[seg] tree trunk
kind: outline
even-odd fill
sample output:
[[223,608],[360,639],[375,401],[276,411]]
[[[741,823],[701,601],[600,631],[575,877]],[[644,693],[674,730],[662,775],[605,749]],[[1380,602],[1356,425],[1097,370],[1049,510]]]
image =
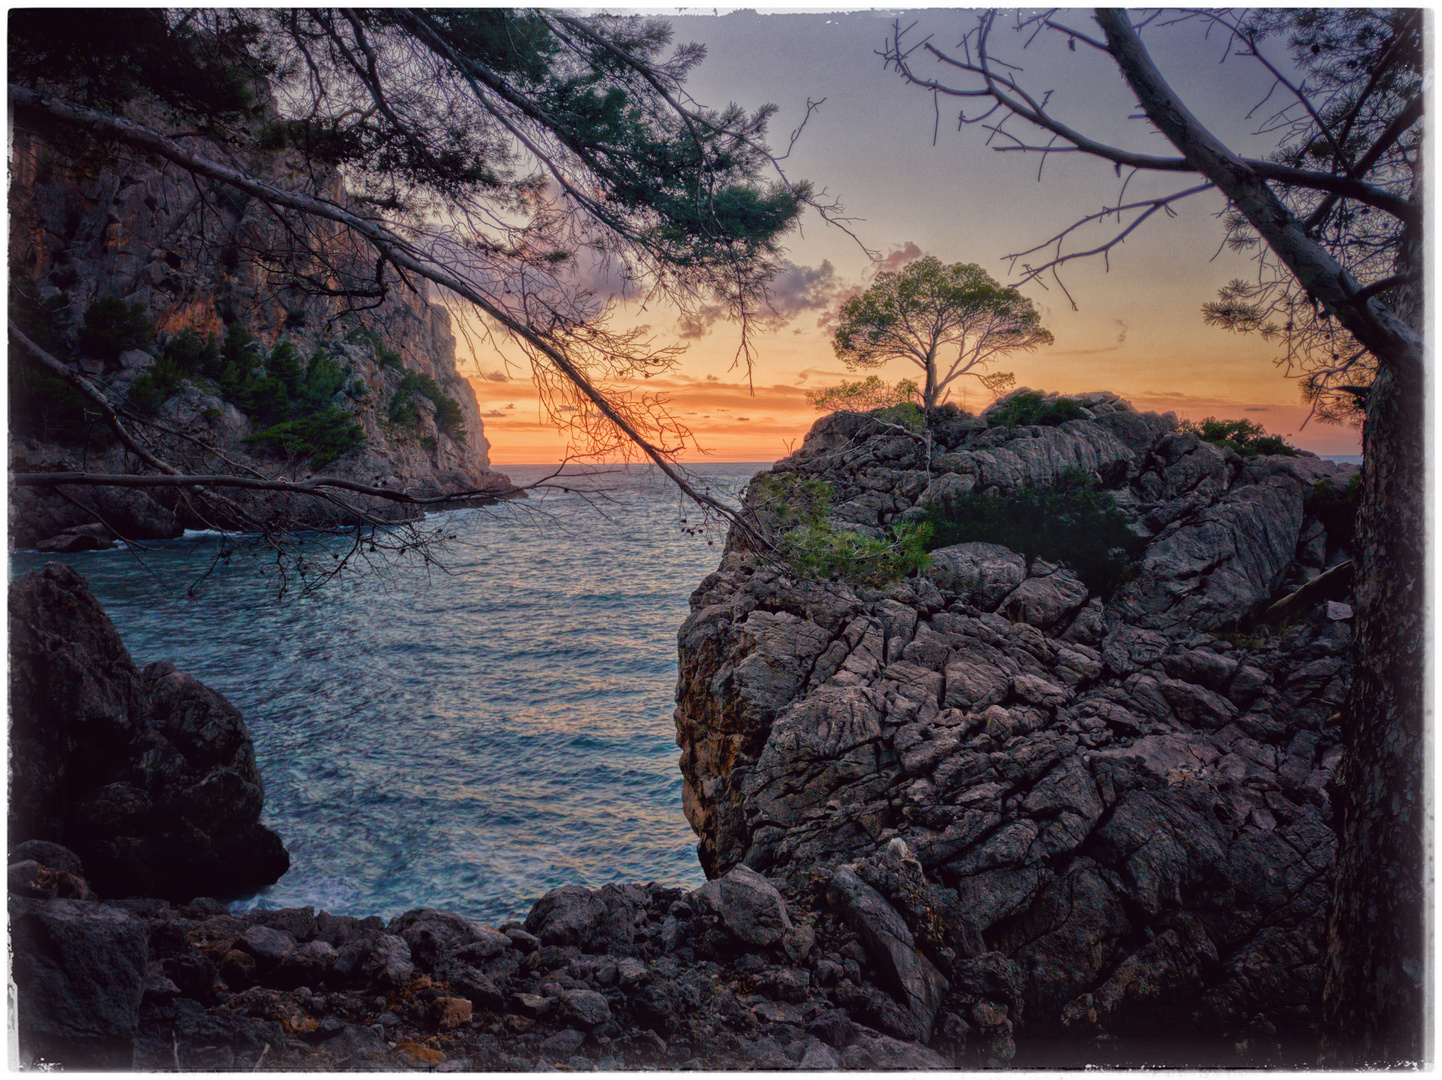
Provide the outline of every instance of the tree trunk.
[[[1379,373],[1368,396],[1364,434],[1363,491],[1358,531],[1357,620],[1354,680],[1343,714],[1344,754],[1335,809],[1338,840],[1323,997],[1323,1059],[1335,1067],[1421,1062],[1429,955],[1425,927],[1428,792],[1424,770],[1426,591],[1424,556],[1425,492],[1424,437],[1425,389],[1420,291],[1394,311],[1367,295],[1329,250],[1312,237],[1256,172],[1204,127],[1171,90],[1142,45],[1125,11],[1099,8],[1095,16],[1107,34],[1107,46],[1152,123],[1181,151],[1190,166],[1216,184],[1296,277],[1378,361]],[[1421,265],[1420,230],[1415,229],[1399,260],[1401,270]],[[1420,202],[1421,184],[1413,184],[1412,201]]]
[[[1425,766],[1427,597],[1425,557],[1425,378],[1421,364],[1382,364],[1367,400],[1356,594],[1358,615],[1354,678],[1343,716],[1344,756],[1334,817],[1339,837],[1324,986],[1322,1062],[1333,1067],[1385,1066],[1421,1062],[1428,1049],[1424,1041],[1430,956],[1426,920],[1430,882],[1426,833],[1430,802]],[[1423,326],[1421,285],[1398,305],[1398,314],[1414,328]],[[1414,235],[1403,249],[1400,270],[1421,265],[1420,237]]]

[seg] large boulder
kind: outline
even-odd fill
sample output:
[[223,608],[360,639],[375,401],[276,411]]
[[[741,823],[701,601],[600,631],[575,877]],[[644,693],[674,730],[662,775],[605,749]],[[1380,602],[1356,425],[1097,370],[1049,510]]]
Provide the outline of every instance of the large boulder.
[[21,1065],[57,1067],[71,1070],[128,1069],[132,1066],[131,1044],[137,1030],[146,974],[148,933],[145,922],[120,909],[73,899],[44,900],[15,898],[10,901],[10,931]]
[[136,668],[114,627],[77,571],[61,563],[14,581],[10,589],[11,695],[11,787],[10,846],[37,839],[63,844],[82,858],[89,882],[102,897],[157,896],[179,903],[199,895],[234,895],[271,885],[289,867],[288,855],[276,834],[260,823],[264,795],[252,744],[241,715],[220,695],[166,663],[151,664],[143,673]]
[[[1013,1031],[1091,1039],[1167,1026],[1241,1041],[1262,1028],[1302,1040],[1316,1029],[1326,917],[1325,872],[1336,846],[1330,807],[1341,742],[1334,720],[1350,680],[1351,608],[1331,593],[1294,613],[1287,628],[1264,629],[1246,621],[1346,555],[1309,508],[1312,485],[1346,472],[1308,455],[1248,461],[1104,393],[1076,398],[1087,415],[1056,427],[1001,428],[939,414],[930,457],[863,419],[822,421],[800,451],[774,468],[829,483],[840,507],[873,498],[873,528],[922,513],[927,492],[1017,489],[1081,468],[1109,489],[1145,548],[1115,595],[1091,595],[1072,570],[980,541],[938,549],[926,571],[880,589],[804,582],[732,545],[695,594],[681,636],[676,718],[687,809],[714,892],[741,866],[762,872],[788,896],[827,894],[895,998],[858,1004],[860,1021],[892,1032],[931,1029],[951,1039],[969,1027],[1005,1061]],[[915,868],[878,870],[891,847],[914,854]]]

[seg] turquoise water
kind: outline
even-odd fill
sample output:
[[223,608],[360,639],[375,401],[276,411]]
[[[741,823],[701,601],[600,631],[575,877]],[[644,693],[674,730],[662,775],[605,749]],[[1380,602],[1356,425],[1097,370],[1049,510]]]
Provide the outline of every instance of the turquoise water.
[[[63,556],[85,574],[139,665],[165,658],[224,694],[248,720],[266,789],[265,820],[281,834],[292,856],[292,869],[276,885],[240,905],[274,907],[309,904],[335,912],[391,915],[419,905],[454,910],[489,923],[524,914],[536,897],[559,884],[652,881],[691,887],[702,882],[691,831],[682,814],[672,711],[676,672],[676,635],[691,591],[718,563],[722,537],[716,529],[693,531],[703,521],[654,470],[637,466],[582,481],[590,494],[554,493],[498,508],[447,512],[427,522],[456,535],[437,570],[410,556],[346,576],[317,595],[278,599],[263,560],[233,559],[203,580],[219,540],[205,536],[152,545],[144,553],[118,550]],[[764,464],[711,464],[694,470],[730,497]],[[335,537],[310,537],[306,548],[322,560],[345,545]],[[38,567],[47,557],[21,552],[12,557],[12,575]],[[521,484],[543,474],[538,466],[506,469]]]

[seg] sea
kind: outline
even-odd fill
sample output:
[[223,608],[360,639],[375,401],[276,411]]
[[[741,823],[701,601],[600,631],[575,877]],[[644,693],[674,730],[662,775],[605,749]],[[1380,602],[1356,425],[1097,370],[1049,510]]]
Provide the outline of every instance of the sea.
[[[718,565],[725,533],[651,466],[567,472],[525,500],[430,515],[423,526],[441,546],[398,553],[361,551],[362,561],[307,594],[294,573],[284,594],[273,554],[215,534],[65,556],[18,552],[11,557],[12,577],[59,557],[83,572],[138,665],[165,659],[226,696],[246,718],[265,787],[264,821],[279,833],[291,855],[291,869],[274,885],[253,896],[227,898],[236,910],[307,905],[337,913],[391,916],[419,906],[450,910],[490,925],[523,917],[537,898],[558,885],[640,881],[694,888],[704,880],[684,815],[673,718],[678,632],[692,591]],[[730,504],[763,463],[706,463],[688,468],[699,484]],[[307,534],[303,550],[312,566],[334,566],[351,548],[343,535]],[[502,469],[521,485],[543,479],[555,466],[507,466]]]

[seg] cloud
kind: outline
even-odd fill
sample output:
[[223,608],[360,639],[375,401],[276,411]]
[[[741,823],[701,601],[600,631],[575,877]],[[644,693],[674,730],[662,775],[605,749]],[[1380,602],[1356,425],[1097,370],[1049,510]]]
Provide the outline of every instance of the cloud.
[[817,321],[817,326],[829,333],[839,326],[839,311],[844,304],[863,293],[881,272],[897,272],[909,263],[923,256],[924,252],[913,241],[907,241],[904,245],[891,251],[877,262],[861,284],[834,288],[830,296],[830,301],[825,307]]
[[908,241],[903,247],[893,250],[881,260],[878,266],[878,272],[897,272],[908,263],[922,257],[924,253],[914,242]]
[[[1115,342],[1111,345],[1089,349],[1065,349],[1052,351],[1051,355],[1057,357],[1073,357],[1090,356],[1114,353],[1119,351],[1126,341],[1130,325],[1124,320],[1119,318],[1112,321],[1119,329]],[[1043,314],[1049,314],[1048,309],[1043,308]]]
[[491,372],[481,372],[475,377],[484,381],[502,383],[511,381],[510,376],[503,372],[497,371]]
[[478,415],[483,419],[494,419],[505,418],[506,414],[503,410],[489,410],[491,411],[481,412]]
[[769,298],[770,309],[776,320],[782,324],[804,311],[822,309],[831,305],[839,287],[833,267],[829,260],[823,260],[819,267],[809,267],[785,261],[770,283]]
[[1243,409],[1244,412],[1251,413],[1267,413],[1273,410],[1267,406],[1250,406]]
[[698,339],[704,336],[715,323],[722,320],[727,314],[726,308],[720,305],[707,305],[697,311],[683,314],[677,324],[677,335],[683,339]]
[[[817,267],[805,266],[784,259],[768,284],[766,305],[753,320],[755,325],[766,330],[779,329],[805,311],[829,309],[841,287],[832,264],[826,259]],[[678,319],[677,332],[683,339],[697,339],[705,335],[712,326],[730,317],[730,309],[721,305],[707,305]]]

